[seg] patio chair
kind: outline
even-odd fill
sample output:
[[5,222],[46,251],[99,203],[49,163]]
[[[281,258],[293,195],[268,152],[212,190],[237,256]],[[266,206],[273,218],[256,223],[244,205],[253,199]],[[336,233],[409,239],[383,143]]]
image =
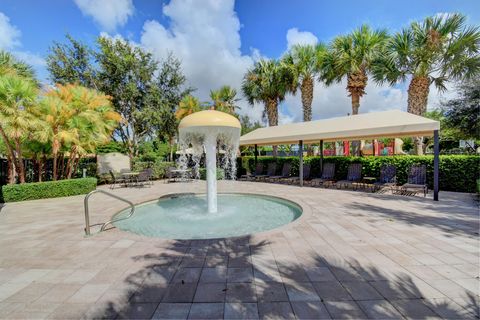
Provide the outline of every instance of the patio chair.
[[271,182],[277,182],[284,179],[288,178],[292,175],[290,175],[291,167],[291,163],[288,162],[287,164],[287,162],[283,164],[282,172],[281,175],[272,176],[268,178],[268,181]]
[[362,164],[360,163],[350,163],[348,167],[348,171],[346,180],[341,180],[336,183],[338,189],[339,188],[351,186],[356,190],[357,184],[361,181],[362,177]]
[[176,170],[176,167],[170,166],[171,167],[167,167],[166,170],[165,174],[167,179],[166,178],[165,183],[175,182],[176,177],[176,173],[172,170]]
[[112,179],[112,184],[110,185],[110,189],[114,189],[116,184],[122,184],[126,185],[127,180],[122,177],[117,176],[112,170],[109,170],[109,173]]
[[274,163],[269,163],[267,169],[267,173],[263,175],[256,175],[255,177],[255,181],[264,181],[268,178],[275,175],[276,171],[276,163],[272,162]]
[[257,163],[255,170],[256,171],[252,174],[253,173],[248,173],[245,175],[241,175],[240,180],[248,180],[246,181],[253,179],[257,176],[259,176],[262,174],[263,170],[263,163]]
[[[311,168],[309,164],[305,164],[303,168],[303,179],[304,181],[309,180],[310,176],[310,170]],[[294,184],[298,182],[298,184],[300,180],[299,176],[294,176],[296,177],[293,177],[285,179],[287,183]]]
[[135,179],[135,184],[138,186],[142,186],[149,185],[150,187],[150,181],[148,172],[146,170],[142,170]]
[[380,169],[380,177],[378,181],[374,182],[374,189],[379,190],[383,188],[392,188],[392,191],[396,184],[396,167],[395,165],[387,164],[383,164]]
[[424,198],[428,192],[428,188],[426,178],[426,166],[422,164],[420,165],[412,165],[409,171],[407,183],[401,186],[401,190],[402,194],[407,194],[411,193],[415,194],[420,192],[424,192]]
[[335,170],[335,163],[325,163],[323,167],[323,170],[320,177],[319,178],[315,178],[311,180],[311,186],[325,186],[330,183],[330,184],[334,182]]

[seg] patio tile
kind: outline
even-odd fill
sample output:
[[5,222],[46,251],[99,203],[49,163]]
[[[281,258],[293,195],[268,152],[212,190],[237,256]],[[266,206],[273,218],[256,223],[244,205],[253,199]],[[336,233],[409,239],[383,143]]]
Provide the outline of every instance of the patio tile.
[[240,283],[248,282],[252,282],[253,280],[253,272],[251,267],[247,267],[243,268],[228,268],[227,275],[227,281],[230,282],[242,282]]
[[288,296],[283,283],[281,282],[256,282],[256,287],[255,285],[256,293],[257,297],[259,301],[272,302],[282,302],[289,301]]
[[55,285],[38,299],[36,300],[39,302],[58,303],[63,302],[70,298],[74,294],[82,287],[82,285],[70,284],[58,284]]
[[258,307],[260,319],[270,319],[274,320],[279,319],[294,319],[295,317],[293,311],[289,302],[259,302]]
[[99,285],[91,284],[87,284],[83,286],[74,294],[66,301],[69,303],[93,303],[99,299],[107,290],[110,286],[107,284],[97,284]]
[[342,284],[350,294],[354,300],[380,300],[384,298],[367,282],[365,281],[343,281]]
[[313,285],[319,297],[324,300],[338,301],[353,300],[351,296],[343,286],[337,281],[326,281],[322,282],[312,282]]
[[152,319],[172,320],[175,319],[187,319],[190,309],[191,303],[160,303],[154,313]]
[[223,318],[224,308],[224,303],[195,303],[191,305],[189,314],[187,319],[219,319]]
[[77,304],[65,303],[67,304],[62,304],[51,313],[48,317],[50,319],[57,319],[61,320],[70,319],[79,319],[83,318],[84,314],[92,307],[88,304]]
[[157,303],[161,301],[166,291],[166,286],[143,286],[131,296],[130,301],[134,303],[152,303],[157,302]]
[[224,316],[225,319],[259,319],[259,316],[257,303],[234,303],[228,302],[230,303],[225,303]]
[[178,269],[173,278],[172,283],[197,283],[200,277],[202,270],[202,268],[182,268]]
[[392,300],[390,301],[394,307],[402,313],[405,317],[417,319],[419,318],[438,317],[436,313],[432,311],[424,301],[419,299],[413,300]]
[[[461,297],[466,295],[469,291],[456,283],[450,280],[434,280],[430,282],[431,286],[447,296],[451,298],[456,298]],[[476,280],[471,280],[474,281]]]
[[401,319],[402,315],[386,300],[370,300],[368,301],[357,301],[358,304],[363,311],[368,317],[370,319]]
[[132,303],[134,304],[130,304],[125,308],[126,309],[119,312],[117,320],[118,319],[150,319],[154,313],[157,306],[157,304],[155,303]]
[[336,279],[332,272],[330,271],[328,267],[314,267],[312,268],[307,268],[306,271],[308,277],[312,282],[331,281],[335,281]]
[[318,301],[295,301],[291,303],[292,307],[295,314],[296,318],[301,319],[331,319],[331,318],[325,306],[322,302]]
[[226,293],[226,301],[231,302],[257,302],[256,290],[255,289],[255,284],[251,283],[228,283]]
[[333,319],[365,319],[368,317],[364,313],[356,303],[352,301],[326,301],[325,304],[327,309],[329,313]]
[[197,285],[198,284],[184,283],[186,284],[176,283],[174,284],[170,284],[167,289],[163,298],[162,302],[192,302],[193,300]]
[[222,283],[201,283],[198,284],[194,298],[193,302],[224,302],[226,294],[226,284]]
[[31,283],[11,296],[4,301],[9,302],[30,302],[35,300],[41,297],[51,289],[53,285],[51,284],[45,284],[41,283],[39,284],[35,283]]
[[312,284],[309,282],[298,282],[294,284],[286,284],[285,287],[290,301],[320,301],[320,299]]
[[223,267],[216,267],[212,268],[203,268],[201,274],[200,279],[200,283],[222,283],[226,282],[227,278],[227,268]]

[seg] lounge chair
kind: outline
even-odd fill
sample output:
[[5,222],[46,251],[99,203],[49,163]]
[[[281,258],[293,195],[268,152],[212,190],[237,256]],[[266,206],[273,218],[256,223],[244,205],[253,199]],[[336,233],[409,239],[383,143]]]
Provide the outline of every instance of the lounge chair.
[[[303,168],[303,181],[305,181],[309,180],[310,176],[310,170],[311,168],[309,164],[305,164]],[[294,176],[296,177],[293,177],[285,179],[286,182],[292,184],[299,183],[300,179],[299,176]]]
[[323,170],[321,175],[319,178],[315,178],[311,180],[311,186],[325,186],[334,182],[335,170],[335,163],[325,163],[323,167]]
[[268,181],[271,182],[277,182],[280,180],[285,179],[290,177],[291,163],[288,162],[287,164],[287,162],[283,164],[282,172],[281,175],[272,176],[268,178]]
[[380,169],[380,177],[378,181],[374,182],[374,186],[375,190],[379,190],[383,188],[391,188],[393,189],[396,185],[396,168],[394,165],[388,164],[383,164]]
[[167,167],[166,171],[166,175],[165,173],[167,180],[166,178],[165,183],[175,182],[177,177],[177,174],[173,171],[176,170],[176,167],[170,166],[172,167]]
[[111,170],[109,170],[109,173],[112,179],[112,184],[110,185],[110,189],[114,189],[116,184],[123,184],[126,186],[127,181],[125,178],[118,176]]
[[353,164],[349,164],[348,169],[347,178],[348,179],[339,181],[336,183],[337,187],[341,188],[343,187],[352,186],[355,190],[359,181],[360,182],[362,178],[362,164],[360,163],[351,163]]
[[276,163],[269,163],[267,169],[267,173],[263,175],[256,175],[255,177],[255,181],[264,181],[268,178],[275,175],[276,171]]
[[150,185],[150,181],[148,173],[144,170],[143,170],[136,176],[134,181],[136,186],[141,186]]
[[255,170],[255,171],[253,174],[251,173],[244,175],[243,174],[240,178],[240,180],[251,180],[255,178],[256,176],[260,176],[262,174],[263,170],[263,163],[257,163]]
[[401,186],[401,190],[402,194],[411,194],[411,193],[415,194],[420,192],[424,192],[424,198],[428,192],[428,188],[426,180],[426,165],[412,165],[409,171],[407,183]]

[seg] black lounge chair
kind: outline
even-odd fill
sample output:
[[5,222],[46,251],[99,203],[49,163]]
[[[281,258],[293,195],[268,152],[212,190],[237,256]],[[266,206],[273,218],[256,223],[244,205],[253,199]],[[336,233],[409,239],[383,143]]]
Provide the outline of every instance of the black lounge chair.
[[348,169],[347,179],[339,181],[335,184],[340,188],[344,187],[351,186],[355,189],[362,178],[362,164],[360,163],[351,163],[353,164],[349,164]]
[[374,186],[376,190],[379,190],[383,188],[392,188],[392,191],[396,184],[396,168],[394,165],[388,164],[383,164],[380,169],[380,177],[378,181],[374,182]]
[[255,171],[253,174],[251,173],[244,175],[243,174],[240,178],[240,180],[249,180],[253,179],[257,176],[259,176],[262,174],[263,170],[263,164],[261,163],[257,163],[255,170]]
[[144,170],[143,170],[136,176],[135,181],[136,186],[142,186],[149,185],[150,187],[150,179],[148,171]]
[[423,192],[425,197],[428,192],[428,188],[426,178],[426,166],[422,164],[423,165],[412,165],[409,171],[407,183],[401,186],[401,190],[402,194],[414,194],[418,193]]
[[268,178],[275,175],[276,171],[276,163],[269,163],[267,169],[267,173],[263,175],[259,175],[255,176],[255,181],[264,181]]
[[323,167],[323,170],[321,175],[319,178],[315,178],[311,180],[311,186],[326,186],[334,182],[335,170],[335,163],[325,163]]
[[122,177],[117,176],[112,170],[109,170],[109,173],[112,179],[112,184],[110,185],[110,189],[114,189],[116,184],[124,184],[126,187],[127,180]]
[[[305,164],[303,168],[303,181],[306,181],[310,179],[310,170],[311,168],[309,164]],[[294,176],[296,177],[293,177],[285,179],[286,182],[292,184],[294,184],[300,181],[299,176]]]
[[291,163],[284,163],[283,166],[281,175],[273,176],[269,177],[268,180],[270,182],[278,182],[278,181],[283,179],[288,178],[292,175],[290,175],[291,167]]

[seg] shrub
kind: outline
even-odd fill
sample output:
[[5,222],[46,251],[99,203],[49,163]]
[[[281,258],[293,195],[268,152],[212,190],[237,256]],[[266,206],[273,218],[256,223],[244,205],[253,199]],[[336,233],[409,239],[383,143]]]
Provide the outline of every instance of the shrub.
[[[224,179],[225,174],[223,169],[217,168],[217,180],[221,180]],[[206,180],[206,168],[201,168],[199,169],[200,179],[202,180]]]
[[[346,178],[349,163],[358,162],[362,163],[362,172],[363,176],[379,177],[380,173],[380,168],[382,164],[392,164],[396,166],[397,170],[397,180],[399,184],[406,183],[407,179],[408,171],[411,165],[418,163],[426,165],[427,171],[427,182],[431,190],[433,187],[433,156],[416,156],[404,155],[400,156],[388,156],[383,157],[377,156],[357,157],[335,156],[324,157],[324,163],[333,161],[336,165],[336,171],[335,178],[338,180]],[[474,193],[476,190],[476,181],[480,175],[480,157],[475,155],[440,155],[439,172],[439,185],[440,189],[446,191],[469,192]],[[268,163],[273,161],[277,163],[277,174],[280,174],[284,162],[292,162],[291,175],[298,175],[298,157],[258,157],[258,161],[264,164],[264,170]],[[319,175],[320,165],[319,167],[320,157],[305,157],[303,162],[311,164],[311,174],[315,176]],[[250,173],[254,171],[254,157],[242,157],[242,166],[249,169]]]
[[47,198],[51,198],[69,196],[89,193],[91,191],[96,189],[97,182],[97,178],[83,178],[79,179],[73,179],[54,181],[31,183],[18,184],[4,185],[2,188],[3,197],[5,202],[12,202]]
[[141,171],[148,168],[152,168],[153,170],[153,178],[156,179],[161,179],[165,178],[166,173],[166,169],[171,166],[175,166],[176,165],[172,162],[166,162],[158,160],[154,162],[147,161],[145,162],[136,161],[133,166],[133,170],[136,171]]

